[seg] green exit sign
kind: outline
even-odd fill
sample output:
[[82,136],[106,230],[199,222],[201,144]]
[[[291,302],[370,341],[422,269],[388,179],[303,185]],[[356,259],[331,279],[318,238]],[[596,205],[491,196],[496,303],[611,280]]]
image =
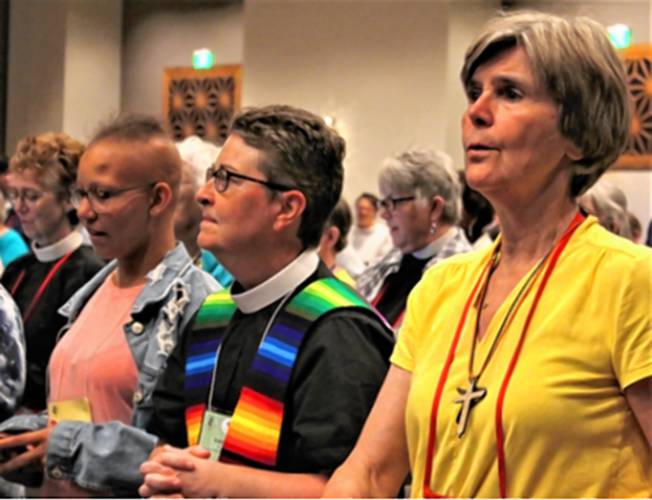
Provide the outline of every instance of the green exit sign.
[[631,30],[628,25],[622,24],[613,24],[615,25],[610,25],[607,29],[610,39],[613,45],[618,49],[623,49],[629,47],[631,44],[632,34]]
[[204,48],[193,51],[192,62],[193,69],[209,69],[213,66],[214,62],[214,56],[212,51],[205,48]]

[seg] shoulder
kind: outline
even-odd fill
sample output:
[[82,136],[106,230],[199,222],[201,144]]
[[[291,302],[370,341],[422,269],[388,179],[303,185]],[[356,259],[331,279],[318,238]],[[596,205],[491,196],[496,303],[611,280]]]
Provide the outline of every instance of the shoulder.
[[97,256],[92,247],[82,244],[71,256],[71,260],[78,264],[82,264],[88,269],[94,272],[99,271],[103,266],[104,268],[105,263],[101,258]]
[[394,342],[392,331],[380,317],[373,311],[360,307],[347,307],[330,311],[316,320],[309,330],[308,341],[315,347],[324,351],[339,351],[352,349],[362,351],[373,351],[379,353],[383,359],[388,359],[393,348]]
[[581,228],[576,240],[569,245],[566,263],[563,269],[580,277],[584,275],[586,281],[591,283],[591,287],[607,289],[621,288],[648,289],[647,297],[649,297],[649,289],[652,283],[652,249],[645,246],[636,244],[626,239],[611,233],[596,222],[589,220],[586,227]]
[[195,289],[204,293],[204,298],[210,294],[218,291],[222,289],[222,287],[212,275],[192,264],[187,270],[187,271],[180,276],[181,279]]
[[[20,317],[20,313],[17,306],[6,289],[2,286],[0,286],[0,321],[4,333],[7,334],[19,336],[22,329],[22,323]],[[11,330],[8,332],[5,330]]]

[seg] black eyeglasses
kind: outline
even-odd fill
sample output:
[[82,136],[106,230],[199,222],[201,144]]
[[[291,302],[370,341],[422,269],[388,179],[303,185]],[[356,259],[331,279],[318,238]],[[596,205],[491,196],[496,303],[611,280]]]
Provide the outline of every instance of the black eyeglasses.
[[379,207],[380,207],[392,213],[396,208],[397,205],[403,202],[415,200],[415,196],[395,197],[389,197],[389,196],[379,201]]
[[283,191],[283,192],[295,189],[284,185],[269,181],[267,181],[236,173],[228,170],[223,166],[218,167],[212,166],[207,169],[206,174],[206,179],[207,183],[212,177],[214,181],[215,188],[218,193],[223,193],[228,189],[229,183],[231,178],[235,178],[254,182],[265,186],[272,190]]

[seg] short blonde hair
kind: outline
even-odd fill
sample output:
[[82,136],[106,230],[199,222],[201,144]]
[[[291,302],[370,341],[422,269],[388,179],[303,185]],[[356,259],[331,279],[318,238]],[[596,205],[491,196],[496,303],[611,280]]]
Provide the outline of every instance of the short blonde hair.
[[583,157],[572,165],[570,193],[573,198],[586,191],[613,163],[626,147],[630,124],[629,99],[626,84],[624,66],[612,45],[604,28],[596,22],[586,17],[567,19],[552,15],[529,11],[510,14],[502,14],[489,21],[484,30],[468,48],[461,73],[462,82],[467,88],[478,67],[499,53],[515,46],[522,47],[527,55],[535,76],[559,106],[559,126],[561,134],[581,150]]
[[79,161],[84,149],[84,145],[65,133],[48,132],[38,135],[31,135],[24,138],[17,144],[16,150],[10,161],[9,171],[13,173],[20,173],[26,170],[30,170],[34,172],[38,181],[57,194],[60,199],[68,199],[75,183]]

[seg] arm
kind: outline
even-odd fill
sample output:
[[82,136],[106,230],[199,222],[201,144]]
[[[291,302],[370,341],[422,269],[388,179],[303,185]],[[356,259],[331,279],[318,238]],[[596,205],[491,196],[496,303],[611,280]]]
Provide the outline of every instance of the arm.
[[399,489],[409,470],[409,465],[404,425],[404,417],[411,378],[411,373],[392,365],[356,446],[343,465],[336,470],[323,493],[323,497],[393,497]]
[[13,414],[22,398],[25,385],[26,373],[25,344],[23,329],[18,308],[4,288],[0,286],[0,420],[3,420]]
[[142,481],[142,477],[138,471],[139,465],[145,461],[157,443],[156,437],[141,430],[115,421],[100,425],[73,421],[65,421],[58,424],[51,430],[47,450],[47,470],[50,477],[72,481],[82,487],[100,491],[109,491],[121,495],[134,493]]
[[631,385],[625,389],[625,394],[628,404],[641,428],[651,451],[652,451],[652,377],[648,377]]
[[143,496],[180,493],[185,497],[269,498],[273,497],[286,498],[297,498],[320,497],[327,480],[326,476],[318,474],[305,474],[277,472],[207,460],[196,455],[201,452],[199,447],[182,450],[167,446],[164,451],[156,456],[153,461],[146,462],[141,468],[145,478],[144,484],[138,492]]

